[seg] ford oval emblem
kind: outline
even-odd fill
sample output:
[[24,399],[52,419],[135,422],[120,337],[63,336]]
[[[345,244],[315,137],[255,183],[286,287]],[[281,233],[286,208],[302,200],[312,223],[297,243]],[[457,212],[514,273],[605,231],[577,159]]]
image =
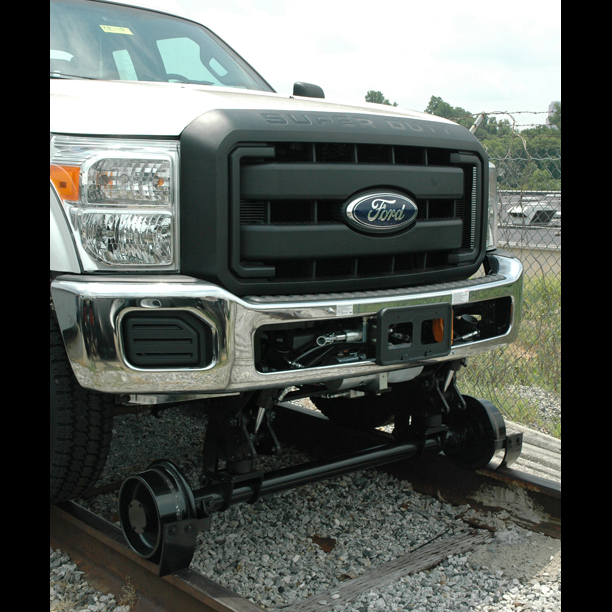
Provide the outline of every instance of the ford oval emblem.
[[344,210],[345,217],[349,225],[360,230],[373,233],[387,233],[394,232],[407,227],[415,220],[418,213],[418,208],[414,201],[402,194],[395,192],[369,192],[349,201]]

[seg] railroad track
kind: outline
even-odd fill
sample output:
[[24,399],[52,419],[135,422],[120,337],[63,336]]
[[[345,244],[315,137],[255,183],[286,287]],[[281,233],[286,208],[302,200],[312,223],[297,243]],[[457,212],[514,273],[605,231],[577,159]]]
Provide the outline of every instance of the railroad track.
[[[261,612],[261,607],[190,569],[184,569],[161,578],[157,574],[157,566],[132,552],[127,546],[120,528],[71,501],[50,508],[50,542],[52,547],[62,549],[86,573],[88,582],[102,592],[120,592],[128,577],[140,597],[132,612]],[[561,533],[560,507],[561,495],[559,483],[509,468],[496,472],[490,469],[468,472],[456,468],[444,457],[437,455],[425,455],[418,458],[387,465],[378,469],[410,482],[415,490],[457,505],[469,504],[473,507],[491,510],[504,509],[512,516],[512,520],[524,527],[560,539]],[[334,424],[316,413],[291,405],[286,405],[276,414],[275,429],[283,443],[308,452],[314,458],[350,452],[388,441],[390,436],[382,432],[357,432]],[[369,589],[409,573],[421,571],[439,563],[450,554],[460,554],[485,541],[488,537],[486,532],[469,529],[465,532],[439,542],[432,542],[382,567],[345,582],[328,594],[337,602],[348,600]],[[307,612],[321,608],[320,595],[283,608],[283,612]],[[475,529],[484,525],[471,524]]]

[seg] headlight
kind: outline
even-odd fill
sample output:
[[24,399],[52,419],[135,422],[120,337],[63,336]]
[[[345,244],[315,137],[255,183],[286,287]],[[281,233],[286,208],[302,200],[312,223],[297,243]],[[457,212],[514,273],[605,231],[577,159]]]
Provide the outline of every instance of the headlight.
[[159,158],[159,156],[135,157],[133,153],[114,157],[103,157],[89,161],[84,166],[83,183],[86,193],[86,198],[89,203],[106,204],[142,204],[153,203],[157,205],[170,205],[172,198],[172,163],[170,159]]
[[90,271],[114,269],[123,270],[141,269],[178,270],[178,143],[174,141],[134,140],[53,136],[51,142],[50,177],[63,204],[75,238],[84,269]]
[[497,168],[489,161],[489,173],[488,218],[488,222],[486,246],[486,250],[492,250],[497,248],[498,238],[498,213],[497,190]]

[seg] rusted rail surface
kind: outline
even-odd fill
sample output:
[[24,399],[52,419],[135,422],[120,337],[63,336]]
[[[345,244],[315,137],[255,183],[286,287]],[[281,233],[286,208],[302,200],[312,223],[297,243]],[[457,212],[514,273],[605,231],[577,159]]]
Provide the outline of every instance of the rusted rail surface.
[[[128,579],[138,594],[139,599],[132,612],[261,612],[261,607],[189,569],[161,578],[157,575],[157,566],[141,558],[129,549],[119,528],[76,504],[69,502],[50,507],[50,542],[52,547],[64,550],[86,575],[88,582],[95,588],[104,592],[120,593]],[[403,480],[408,480],[416,491],[438,497],[457,505],[468,504],[488,510],[505,509],[524,527],[558,538],[561,534],[561,493],[559,484],[510,469],[500,471],[484,470],[473,472],[461,470],[440,455],[426,455],[379,468]],[[285,405],[278,411],[274,426],[280,440],[307,452],[314,458],[349,452],[389,440],[390,436],[382,432],[360,432],[336,425],[317,413],[291,405]],[[508,506],[508,499],[522,497],[522,505],[528,504],[530,511],[527,517],[521,515],[521,504]]]
[[[417,492],[437,497],[456,505],[469,504],[473,507],[493,511],[502,509],[508,511],[517,523],[526,528],[560,539],[561,535],[561,484],[510,468],[497,471],[486,469],[473,472],[458,468],[442,455],[423,454],[423,456],[377,468],[400,479],[409,481]],[[304,408],[284,405],[286,409],[278,411],[274,427],[280,439],[317,458],[334,454],[347,452],[390,441],[391,435],[380,431],[358,431],[332,423],[320,414]]]
[[138,594],[138,601],[132,608],[133,612],[261,612],[262,608],[190,569],[185,569],[162,578],[157,575],[157,566],[143,559],[128,549],[120,529],[113,524],[72,502],[50,507],[50,543],[53,548],[59,548],[68,554],[81,570],[85,572],[87,580],[94,588],[104,592],[120,593],[128,579]]

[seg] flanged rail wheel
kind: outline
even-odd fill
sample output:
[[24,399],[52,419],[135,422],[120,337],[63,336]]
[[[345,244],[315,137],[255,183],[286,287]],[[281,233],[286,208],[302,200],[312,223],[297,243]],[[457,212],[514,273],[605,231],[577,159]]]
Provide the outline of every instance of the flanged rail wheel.
[[156,460],[142,473],[130,476],[124,480],[119,493],[119,516],[123,531],[131,548],[142,557],[158,561],[162,551],[164,529],[167,524],[196,517],[196,511],[193,493],[186,479],[178,467],[168,460]]
[[[447,416],[447,424],[449,428],[449,439],[450,443],[445,446],[444,453],[453,463],[460,467],[471,470],[481,469],[487,466],[493,457],[498,447],[498,441],[505,439],[505,422],[500,412],[490,401],[483,399],[477,399],[470,396],[463,395],[466,405],[465,410],[454,410]],[[453,438],[461,441],[453,443]]]

